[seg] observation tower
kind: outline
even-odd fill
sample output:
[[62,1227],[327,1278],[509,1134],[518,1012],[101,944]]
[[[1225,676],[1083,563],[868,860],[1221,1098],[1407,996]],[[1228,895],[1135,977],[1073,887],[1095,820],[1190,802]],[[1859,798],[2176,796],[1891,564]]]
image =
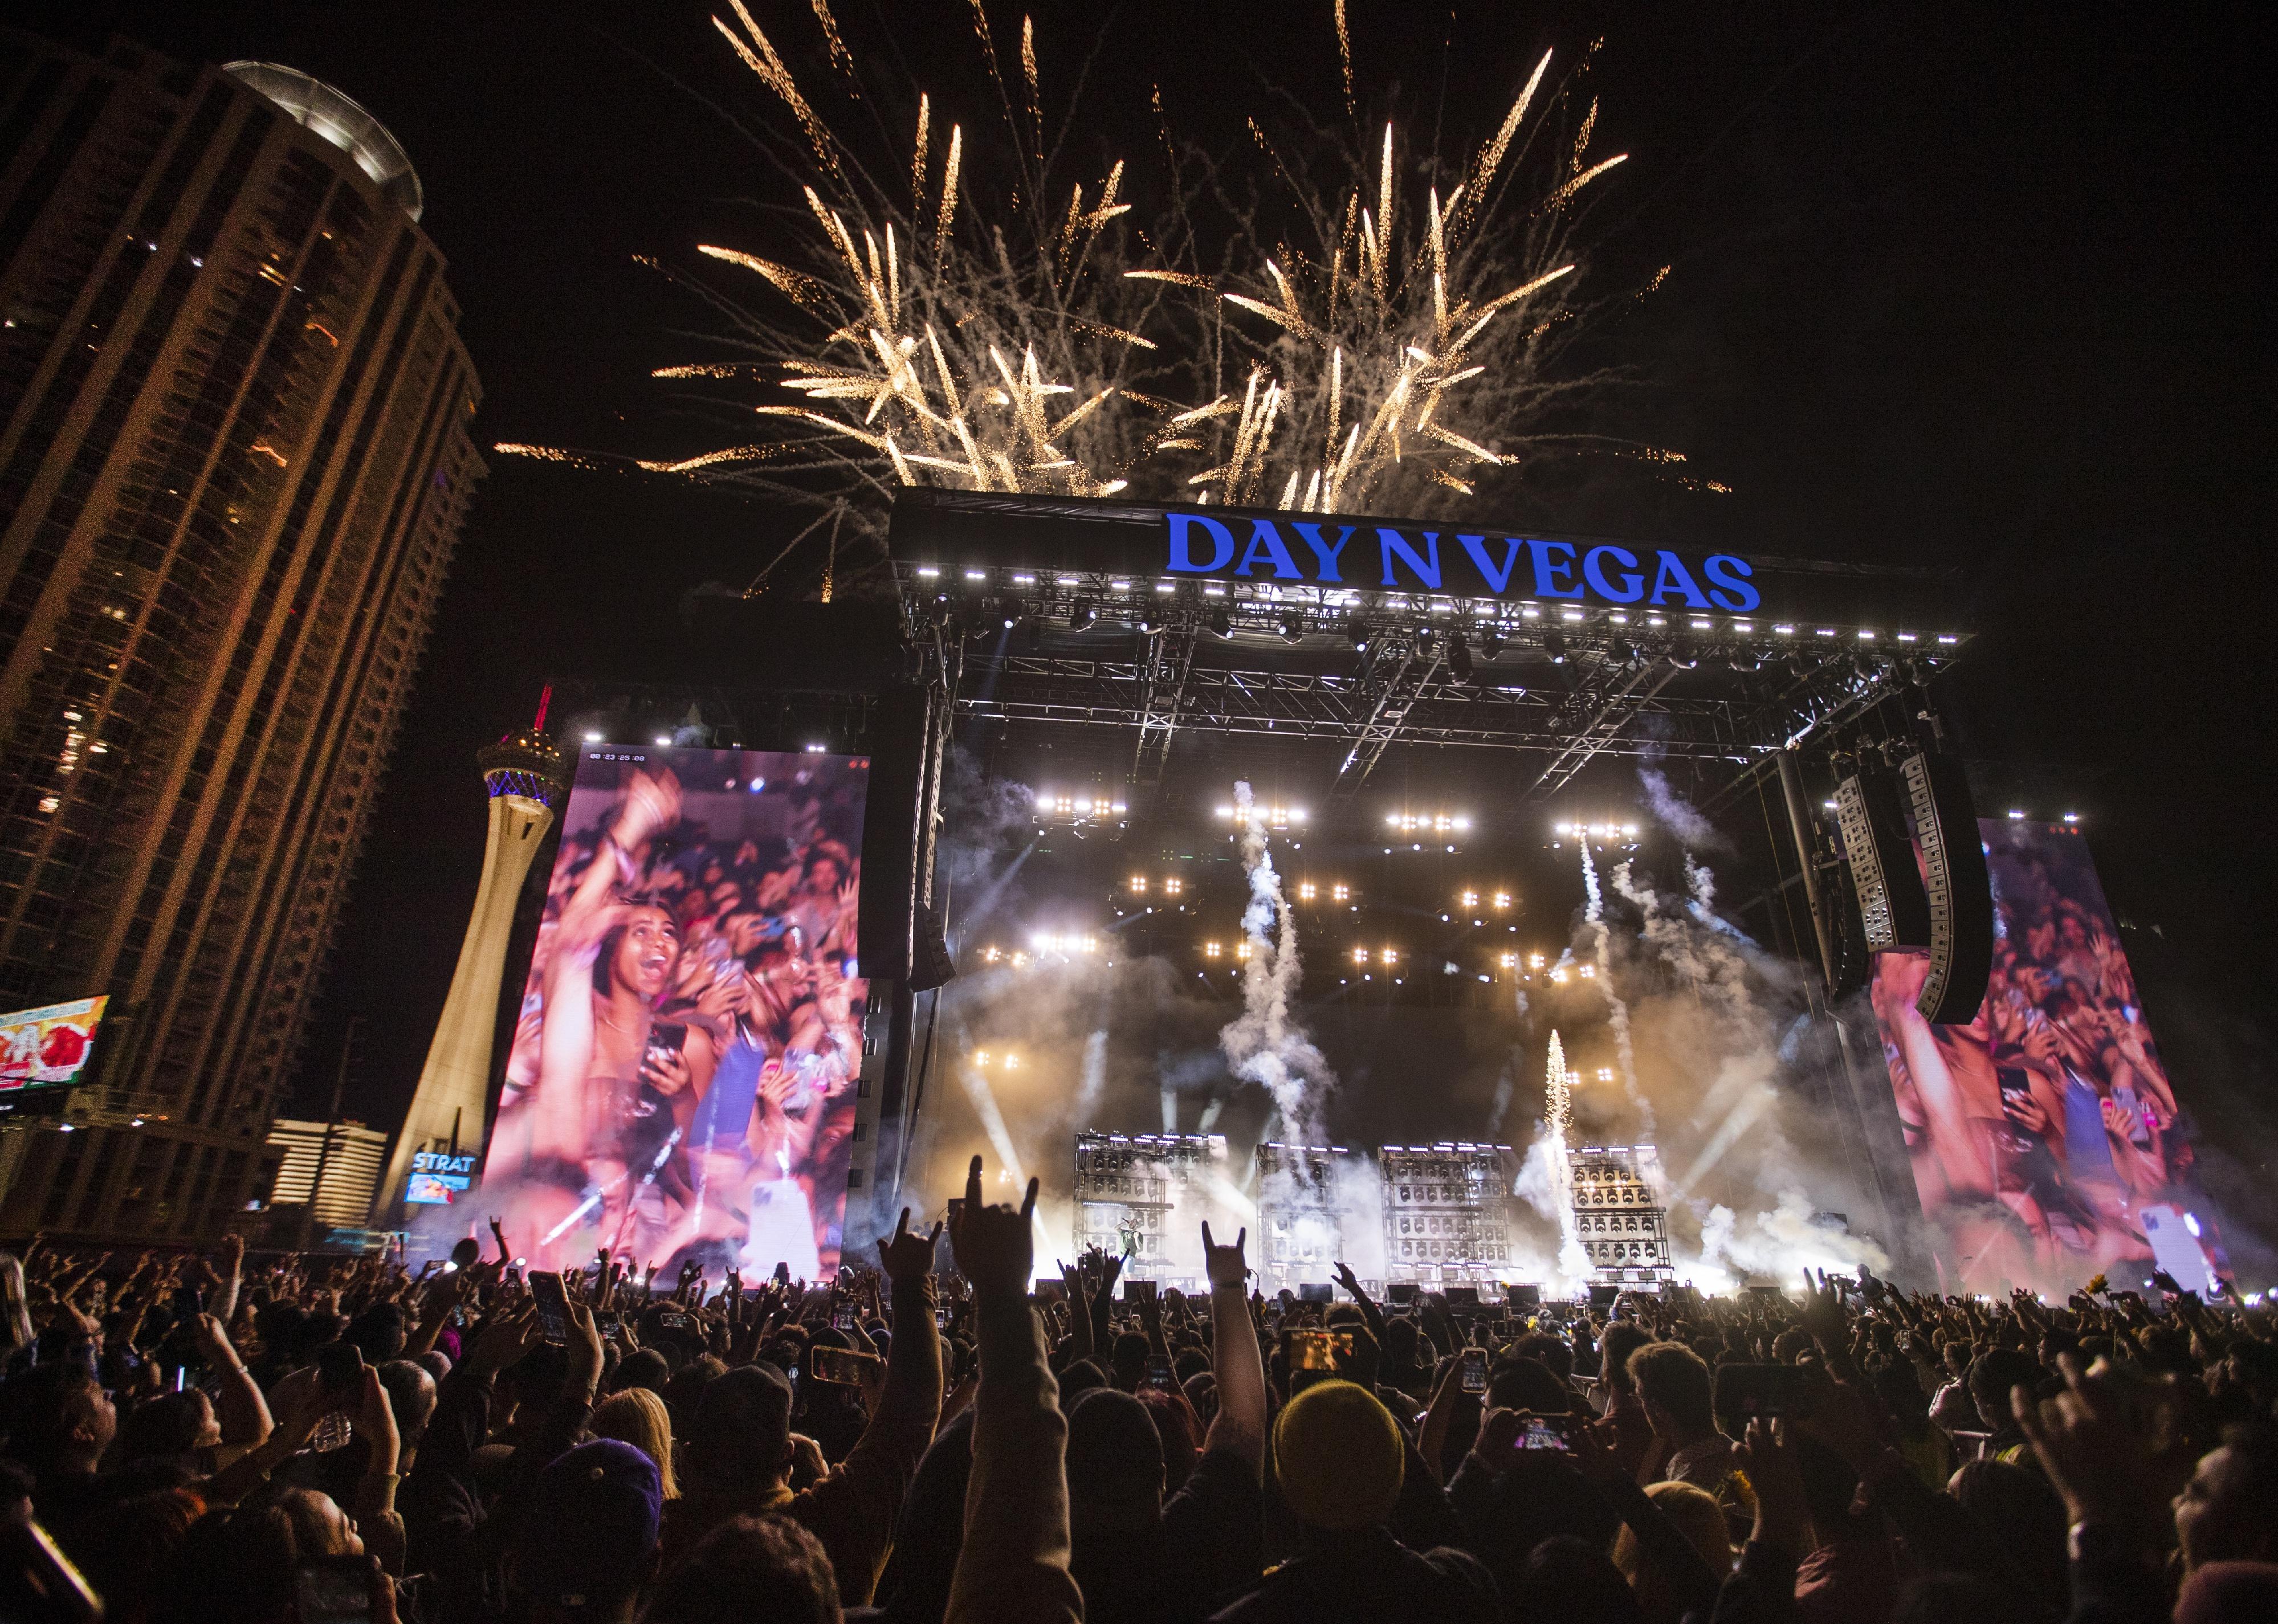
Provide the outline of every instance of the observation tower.
[[456,1157],[478,1154],[485,1140],[486,1101],[500,997],[516,910],[531,864],[568,790],[568,772],[561,752],[544,728],[551,688],[547,689],[531,728],[506,737],[477,753],[488,800],[487,841],[480,882],[453,978],[414,1096],[375,1199],[373,1228],[399,1228],[406,1182],[416,1153],[440,1151]]

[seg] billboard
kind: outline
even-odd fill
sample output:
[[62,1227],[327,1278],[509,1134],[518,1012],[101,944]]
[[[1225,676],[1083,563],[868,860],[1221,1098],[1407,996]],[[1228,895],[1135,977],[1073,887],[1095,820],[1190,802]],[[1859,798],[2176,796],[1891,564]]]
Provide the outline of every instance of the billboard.
[[414,1154],[407,1178],[403,1199],[406,1205],[450,1205],[474,1186],[479,1157],[476,1155],[424,1151]]
[[96,997],[0,1015],[0,1092],[46,1085],[68,1085],[80,1081],[93,1055],[96,1033],[107,1008],[108,995]]
[[1878,953],[1870,994],[1922,1206],[1933,1228],[1943,1290],[1996,1292],[2017,1285],[2070,1292],[2100,1271],[2132,1277],[2175,1262],[2182,1283],[2204,1291],[2220,1259],[2203,1197],[2193,1188],[2191,1133],[2160,1057],[2085,841],[2068,825],[1981,820],[1995,903],[1994,964],[1984,1003],[1968,1025],[1930,1025],[1914,1007],[1929,966],[1925,953]]
[[512,1250],[539,1269],[589,1262],[598,1251],[670,1270],[680,1259],[765,1276],[780,1262],[809,1280],[837,1267],[861,1051],[857,902],[868,759],[826,753],[586,746],[580,756],[485,1160],[479,1202],[483,1216],[501,1216]]

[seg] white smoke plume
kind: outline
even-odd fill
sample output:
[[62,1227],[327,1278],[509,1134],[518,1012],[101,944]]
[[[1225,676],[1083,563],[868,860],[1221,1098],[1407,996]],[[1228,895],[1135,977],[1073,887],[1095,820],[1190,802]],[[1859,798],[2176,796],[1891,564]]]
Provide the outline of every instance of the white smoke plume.
[[1628,1005],[1616,987],[1609,930],[1603,919],[1603,900],[1596,868],[1586,835],[1578,837],[1586,896],[1585,931],[1594,936],[1594,979],[1607,1004],[1609,1027],[1615,1039],[1618,1067],[1626,1096],[1638,1115],[1640,1135],[1647,1143],[1656,1140],[1657,1119],[1652,1102],[1639,1086]]
[[1302,972],[1294,920],[1272,861],[1263,810],[1256,804],[1250,786],[1244,781],[1235,785],[1235,817],[1242,832],[1242,859],[1249,878],[1250,899],[1242,921],[1250,952],[1242,973],[1243,1013],[1220,1032],[1220,1045],[1235,1076],[1265,1086],[1273,1101],[1281,1130],[1304,1144],[1326,1142],[1325,1098],[1335,1083],[1327,1064],[1294,1010]]
[[1572,1287],[1589,1279],[1594,1268],[1579,1238],[1578,1220],[1571,1201],[1571,1180],[1568,1148],[1563,1137],[1543,1125],[1527,1150],[1513,1192],[1546,1220],[1556,1224],[1559,1239],[1556,1272],[1563,1287]]
[[1820,1220],[1806,1193],[1793,1187],[1782,1190],[1772,1210],[1740,1217],[1723,1204],[1711,1207],[1701,1225],[1699,1262],[1678,1270],[1701,1289],[1730,1290],[1752,1276],[1788,1287],[1797,1284],[1800,1273],[1808,1269],[1851,1273],[1862,1266],[1877,1273],[1888,1270],[1889,1256],[1873,1239],[1849,1234]]
[[1669,829],[1688,850],[1730,851],[1731,843],[1706,817],[1670,789],[1665,774],[1654,767],[1640,767],[1639,776],[1649,812]]
[[[1793,972],[1714,911],[1715,874],[1687,853],[1682,896],[1658,891],[1624,861],[1609,873],[1613,890],[1637,912],[1643,961],[1635,973],[1656,969],[1675,983],[1669,995],[1647,997],[1644,1005],[1656,1050],[1684,1060],[1671,1081],[1687,1091],[1686,1114],[1677,1137],[1690,1151],[1682,1164],[1670,1163],[1672,1239],[1679,1275],[1707,1289],[1727,1289],[1753,1275],[1787,1284],[1800,1268],[1884,1269],[1889,1260],[1880,1246],[1817,1216],[1812,1190],[1823,1201],[1847,1183],[1797,1146],[1793,1130],[1809,1120],[1793,1112],[1780,1086],[1784,1034],[1793,1036]],[[1697,1239],[1687,1244],[1687,1224],[1698,1224]]]

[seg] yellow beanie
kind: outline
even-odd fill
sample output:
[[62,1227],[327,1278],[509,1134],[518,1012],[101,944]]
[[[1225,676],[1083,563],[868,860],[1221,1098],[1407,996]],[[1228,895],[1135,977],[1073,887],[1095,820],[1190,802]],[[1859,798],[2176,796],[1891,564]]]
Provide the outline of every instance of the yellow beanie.
[[1308,1385],[1281,1408],[1273,1433],[1276,1473],[1285,1501],[1301,1522],[1332,1531],[1357,1530],[1387,1520],[1398,1498],[1404,1475],[1404,1445],[1395,1421],[1387,1408],[1370,1392],[1349,1381],[1325,1380]]

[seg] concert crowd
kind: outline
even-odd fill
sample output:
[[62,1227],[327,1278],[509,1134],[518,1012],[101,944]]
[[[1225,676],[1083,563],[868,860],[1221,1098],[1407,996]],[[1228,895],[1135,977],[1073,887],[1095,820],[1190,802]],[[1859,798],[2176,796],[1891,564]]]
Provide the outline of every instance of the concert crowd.
[[1033,1277],[1033,1207],[984,1206],[979,1157],[945,1247],[908,1227],[823,1281],[636,1270],[607,1256],[558,1272],[517,1269],[516,1233],[414,1275],[386,1258],[93,1255],[34,1242],[0,1261],[0,1619],[163,1624],[764,1624],[877,1618],[895,1624],[1339,1620],[1929,1624],[1938,1620],[2201,1624],[2278,1617],[2278,1341],[2268,1309],[2166,1286],[2154,1300],[2089,1281],[2066,1301],[1920,1296],[1866,1276],[1722,1299],[1626,1293],[1608,1305],[1375,1301],[1348,1269],[1334,1302],[1257,1292],[1241,1235],[1204,1237],[1206,1299],[1119,1280],[1119,1260],[1091,1254]]

